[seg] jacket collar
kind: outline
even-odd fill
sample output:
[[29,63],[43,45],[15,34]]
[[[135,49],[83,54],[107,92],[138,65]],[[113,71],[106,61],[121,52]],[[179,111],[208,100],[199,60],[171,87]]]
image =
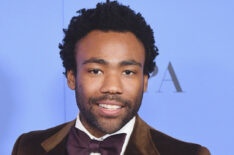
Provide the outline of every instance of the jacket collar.
[[[153,142],[151,137],[150,130],[150,126],[148,126],[137,114],[136,119],[135,126],[124,154],[128,155],[129,154],[149,155],[160,155]],[[65,125],[63,128],[53,135],[47,139],[42,142],[41,145],[45,151],[49,154],[49,152],[60,152],[62,150],[61,147],[63,148],[63,152],[65,152],[66,144],[66,138],[69,132],[71,127],[75,125],[75,120],[73,120]],[[56,154],[58,153],[54,153],[52,154]]]
[[[67,123],[63,128],[53,135],[47,139],[42,142],[41,145],[46,152],[46,153],[53,152],[57,152],[57,151],[62,149],[58,147],[57,146],[62,143],[63,144],[62,146],[64,150],[65,153],[66,143],[66,141],[65,140],[69,132],[71,127],[75,125],[75,121],[77,120],[73,120],[73,121]],[[50,153],[53,154],[57,154],[55,153]],[[58,153],[61,154],[61,153],[62,152]]]
[[126,155],[132,154],[145,155],[160,155],[157,149],[154,144],[151,136],[150,129],[151,127],[147,124],[137,115],[136,118],[136,122],[133,131],[126,149],[125,152]]

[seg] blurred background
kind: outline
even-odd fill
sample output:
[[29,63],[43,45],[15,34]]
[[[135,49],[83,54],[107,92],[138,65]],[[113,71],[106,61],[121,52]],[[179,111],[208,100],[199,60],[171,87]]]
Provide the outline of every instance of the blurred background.
[[[175,0],[148,0],[144,1],[118,0],[123,4],[128,5],[134,10],[141,13],[154,30],[155,39],[160,53],[156,60],[159,71],[149,80],[149,87],[143,98],[143,103],[139,113],[146,122],[158,130],[183,141],[198,143],[208,148],[213,155],[233,155],[234,137],[234,32],[234,1],[230,0]],[[67,27],[72,16],[76,15],[76,11],[82,8],[94,8],[97,2],[103,2],[96,0],[36,0],[32,1],[28,0],[1,0],[0,5],[0,122],[0,155],[9,155],[17,137],[23,133],[35,130],[42,130],[74,119],[78,112],[73,91],[69,90],[66,84],[66,79],[62,72],[64,71],[59,55],[58,45],[62,40],[64,35],[62,29]]]

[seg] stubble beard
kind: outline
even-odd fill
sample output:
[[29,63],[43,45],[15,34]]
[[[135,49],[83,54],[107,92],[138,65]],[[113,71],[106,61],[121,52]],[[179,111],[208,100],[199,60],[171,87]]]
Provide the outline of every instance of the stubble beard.
[[[137,95],[135,99],[132,101],[127,100],[123,99],[117,95],[105,95],[98,97],[92,97],[88,98],[88,101],[85,101],[84,95],[81,94],[82,91],[78,88],[76,88],[75,91],[76,99],[78,107],[80,111],[80,115],[81,121],[83,120],[84,121],[91,127],[93,131],[97,130],[105,134],[110,134],[115,132],[119,130],[120,129],[136,115],[140,107],[142,100],[143,95],[143,91]],[[99,101],[108,100],[113,100],[119,102],[120,102],[124,105],[125,105],[126,110],[124,115],[123,115],[118,118],[116,118],[96,116],[93,109],[94,104],[95,104]],[[84,105],[87,104],[89,105]]]

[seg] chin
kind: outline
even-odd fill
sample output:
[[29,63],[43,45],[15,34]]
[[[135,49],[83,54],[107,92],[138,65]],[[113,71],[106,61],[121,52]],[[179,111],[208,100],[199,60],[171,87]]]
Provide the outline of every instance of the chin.
[[112,118],[102,118],[98,120],[97,120],[95,124],[96,127],[104,133],[109,134],[113,133],[121,129],[131,118],[130,119]]

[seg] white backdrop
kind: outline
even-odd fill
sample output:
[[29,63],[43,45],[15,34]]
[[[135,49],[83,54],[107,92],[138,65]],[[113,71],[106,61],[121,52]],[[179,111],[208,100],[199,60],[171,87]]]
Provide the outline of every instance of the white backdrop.
[[[234,22],[233,18],[234,12],[234,2],[230,0],[196,0],[191,1],[181,0],[174,1],[152,0],[143,1],[119,0],[124,4],[141,13],[154,30],[156,42],[160,53],[156,60],[159,70],[156,76],[152,77],[149,82],[149,88],[144,97],[142,106],[139,113],[142,118],[152,126],[176,138],[186,141],[198,143],[209,148],[213,155],[233,155],[234,133],[234,60]],[[58,44],[63,38],[62,28],[66,28],[72,16],[76,15],[76,11],[82,8],[94,7],[98,0],[83,1],[79,0],[64,0],[56,1],[36,0],[32,1],[26,0],[17,1],[9,0],[0,0],[0,7],[0,113],[0,120],[1,126],[0,131],[0,155],[9,155],[17,137],[24,132],[45,129],[75,118],[78,111],[76,106],[74,94],[66,85],[66,78],[62,75],[63,69],[59,54]],[[176,77],[183,92],[177,92],[172,77]],[[168,69],[169,62],[173,67]],[[172,69],[176,75],[172,75]]]

